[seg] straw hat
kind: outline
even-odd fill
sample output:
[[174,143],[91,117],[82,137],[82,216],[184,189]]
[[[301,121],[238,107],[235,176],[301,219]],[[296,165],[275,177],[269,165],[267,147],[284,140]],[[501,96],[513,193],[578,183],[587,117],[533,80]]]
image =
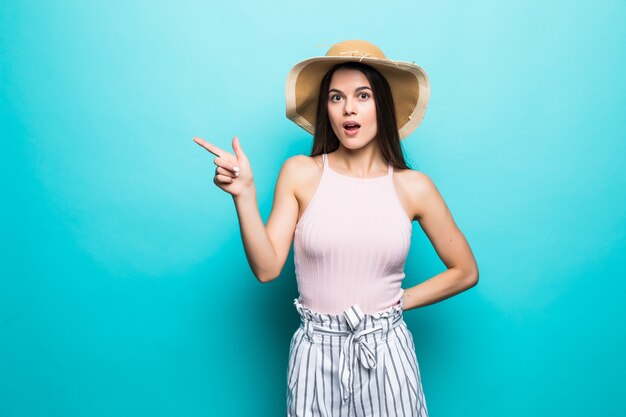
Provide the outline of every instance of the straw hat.
[[362,40],[350,40],[334,44],[327,52],[326,56],[307,59],[296,64],[289,72],[286,83],[286,114],[289,119],[310,133],[314,135],[319,90],[321,81],[324,76],[334,65],[345,62],[356,61],[369,65],[381,73],[390,85],[396,112],[397,122],[400,138],[404,139],[417,128],[424,116],[430,95],[430,87],[427,74],[422,68],[413,63],[396,61],[387,58],[379,48],[369,42]]

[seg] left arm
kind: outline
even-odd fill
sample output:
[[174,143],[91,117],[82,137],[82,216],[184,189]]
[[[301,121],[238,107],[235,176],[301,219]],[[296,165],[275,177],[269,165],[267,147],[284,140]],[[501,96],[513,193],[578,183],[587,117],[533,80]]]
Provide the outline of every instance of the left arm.
[[436,303],[471,288],[477,284],[479,275],[476,261],[466,239],[454,221],[451,213],[441,195],[432,180],[424,173],[413,171],[407,188],[410,194],[410,203],[416,218],[429,239],[438,255],[448,269],[415,286],[409,288],[404,291],[404,311]]

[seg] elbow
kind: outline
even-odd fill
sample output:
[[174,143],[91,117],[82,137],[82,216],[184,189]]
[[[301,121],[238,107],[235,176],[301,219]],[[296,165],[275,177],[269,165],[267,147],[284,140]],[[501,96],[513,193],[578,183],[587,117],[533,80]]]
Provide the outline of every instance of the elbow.
[[465,281],[468,289],[473,287],[477,285],[479,280],[479,273],[477,268],[472,270],[466,274],[466,279]]
[[267,272],[259,272],[254,274],[258,281],[263,284],[268,283],[276,279],[280,275],[280,271],[277,273],[269,271],[265,271]]
[[270,276],[258,276],[257,279],[259,282],[259,283],[263,284],[268,283],[276,279],[278,277]]

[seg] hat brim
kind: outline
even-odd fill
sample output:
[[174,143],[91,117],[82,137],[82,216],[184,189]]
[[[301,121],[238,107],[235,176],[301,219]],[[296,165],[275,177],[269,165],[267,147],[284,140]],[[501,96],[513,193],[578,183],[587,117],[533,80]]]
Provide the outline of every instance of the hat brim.
[[315,123],[320,83],[324,76],[334,65],[345,62],[361,62],[374,68],[382,74],[390,85],[393,98],[400,139],[404,139],[418,127],[424,117],[430,94],[430,86],[428,77],[425,71],[417,65],[412,63],[367,57],[343,57],[326,56],[307,59],[296,64],[289,72],[286,83],[286,114],[288,118],[311,134],[315,133]]

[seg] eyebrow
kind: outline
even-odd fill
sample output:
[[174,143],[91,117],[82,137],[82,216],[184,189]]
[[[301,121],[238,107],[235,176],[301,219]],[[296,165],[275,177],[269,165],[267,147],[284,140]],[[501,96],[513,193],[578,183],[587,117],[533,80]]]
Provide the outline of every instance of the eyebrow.
[[[355,89],[355,92],[361,91],[367,89],[371,91],[371,88],[367,86],[362,86]],[[342,94],[344,93],[340,90],[336,89],[333,88],[328,91],[328,93],[335,92]]]

